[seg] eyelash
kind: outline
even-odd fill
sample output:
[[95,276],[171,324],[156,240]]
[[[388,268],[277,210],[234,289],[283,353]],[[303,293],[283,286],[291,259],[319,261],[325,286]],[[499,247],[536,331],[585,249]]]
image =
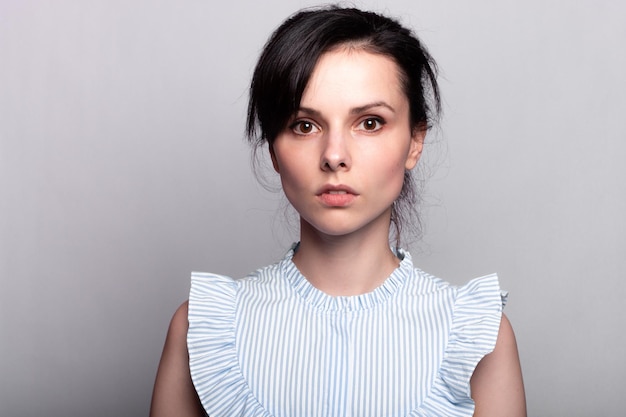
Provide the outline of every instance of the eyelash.
[[[367,132],[376,132],[382,128],[386,123],[387,122],[383,119],[379,117],[367,117],[358,124],[358,126],[363,126],[362,130],[366,131]],[[376,124],[376,128],[374,129],[369,129],[365,128],[364,124],[369,122],[375,122]]]
[[[315,123],[308,120],[296,120],[295,122],[289,125],[289,129],[290,129],[296,134],[304,136],[315,133],[314,130],[320,130]],[[386,124],[385,120],[379,117],[367,117],[359,122],[357,125],[361,131],[372,133],[380,130]],[[365,123],[375,123],[375,129],[369,129],[365,127]],[[301,131],[301,128],[305,125],[309,125],[310,131],[306,132]]]
[[314,132],[303,132],[299,131],[299,127],[300,128],[304,125],[310,125],[312,130],[315,129],[319,130],[319,128],[312,122],[308,120],[297,120],[288,127],[295,133],[299,135],[307,135],[312,133]]

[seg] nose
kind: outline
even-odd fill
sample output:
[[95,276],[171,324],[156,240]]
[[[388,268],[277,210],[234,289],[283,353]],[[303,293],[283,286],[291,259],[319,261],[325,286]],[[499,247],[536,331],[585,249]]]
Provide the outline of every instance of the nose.
[[349,170],[351,166],[351,157],[348,144],[348,134],[341,132],[328,132],[323,143],[323,148],[321,153],[320,168],[325,171]]

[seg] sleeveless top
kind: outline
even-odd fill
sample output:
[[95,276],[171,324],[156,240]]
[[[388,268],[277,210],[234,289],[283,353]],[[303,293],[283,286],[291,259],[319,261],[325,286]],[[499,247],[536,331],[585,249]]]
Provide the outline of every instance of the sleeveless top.
[[501,291],[496,274],[475,279],[460,287],[453,286],[414,267],[409,254],[399,248],[395,253],[401,260],[398,268],[373,292],[355,296],[331,296],[312,286],[292,263],[293,247],[282,261],[261,269],[239,280],[213,274],[193,273],[189,302],[189,327],[187,340],[192,380],[209,417],[336,417],[365,417],[472,416],[474,408],[469,382],[477,363],[494,349],[506,293]]

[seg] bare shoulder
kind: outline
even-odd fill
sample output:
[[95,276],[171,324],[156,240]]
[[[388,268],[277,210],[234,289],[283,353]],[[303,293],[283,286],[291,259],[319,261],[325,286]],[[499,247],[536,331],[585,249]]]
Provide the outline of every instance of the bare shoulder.
[[177,338],[184,337],[186,341],[186,336],[188,328],[188,301],[186,301],[180,305],[175,312],[171,320],[168,332],[168,338],[171,336]]
[[184,302],[175,312],[170,323],[158,370],[154,387],[150,413],[150,417],[187,416],[205,416],[204,412],[192,382],[190,372],[186,338],[188,327],[188,302]]
[[485,356],[477,366],[471,380],[472,397],[476,405],[474,417],[526,417],[526,403],[521,368],[515,335],[511,323],[503,313],[496,343],[493,352]]

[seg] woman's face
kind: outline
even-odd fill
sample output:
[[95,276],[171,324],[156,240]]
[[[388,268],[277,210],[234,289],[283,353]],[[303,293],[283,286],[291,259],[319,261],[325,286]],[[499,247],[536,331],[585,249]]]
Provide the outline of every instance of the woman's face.
[[334,236],[355,233],[375,225],[388,228],[392,204],[398,196],[402,188],[405,170],[413,168],[419,159],[423,144],[424,132],[412,130],[409,120],[409,104],[401,86],[397,65],[388,57],[356,49],[342,48],[325,53],[320,58],[303,94],[299,110],[275,140],[271,150],[274,167],[280,175],[283,189],[288,199],[300,215],[302,220],[321,233]]

